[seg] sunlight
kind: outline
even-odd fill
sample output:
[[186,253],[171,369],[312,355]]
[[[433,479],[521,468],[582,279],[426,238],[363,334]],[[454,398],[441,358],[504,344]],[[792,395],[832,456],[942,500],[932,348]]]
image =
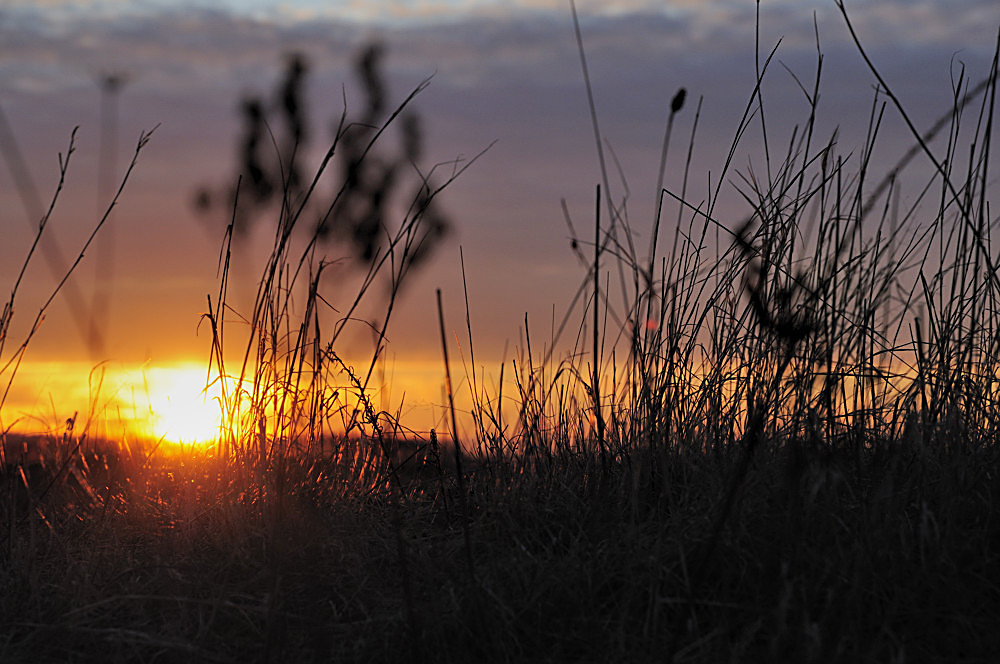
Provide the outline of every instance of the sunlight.
[[219,390],[214,385],[206,390],[206,368],[202,365],[179,365],[171,368],[150,368],[145,371],[149,400],[148,433],[154,437],[180,443],[207,443],[218,439],[221,416],[220,404],[218,400]]
[[[4,406],[0,425],[13,431],[32,434],[62,432],[67,418],[78,416],[75,433],[113,438],[131,436],[177,443],[202,445],[215,441],[219,435],[221,412],[219,400],[222,391],[217,381],[206,390],[207,368],[205,361],[183,360],[163,364],[107,362],[96,365],[86,361],[24,362],[18,369],[18,373]],[[397,415],[407,428],[425,432],[432,428],[441,428],[444,414],[440,361],[418,359],[398,362],[394,359],[387,363],[371,392],[377,409]],[[467,379],[457,382],[456,393],[461,420],[469,388]],[[236,379],[227,379],[226,384],[229,395],[236,392]],[[241,413],[249,404],[242,401],[239,405]],[[243,418],[235,417],[237,425]]]

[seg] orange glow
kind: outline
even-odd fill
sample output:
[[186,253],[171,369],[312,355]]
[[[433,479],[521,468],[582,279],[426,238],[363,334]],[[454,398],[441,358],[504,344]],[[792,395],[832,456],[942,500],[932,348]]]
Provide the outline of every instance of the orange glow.
[[149,437],[177,443],[197,444],[210,442],[218,437],[221,410],[217,400],[218,386],[207,386],[207,368],[204,363],[183,362],[160,367],[109,362],[94,366],[85,362],[25,362],[17,371],[9,397],[3,408],[3,426],[19,432],[32,433],[60,432],[74,418],[73,432],[78,435],[90,435],[114,439],[124,436]]
[[215,441],[219,435],[222,411],[219,399],[221,391],[218,384],[208,385],[206,367],[197,365],[178,365],[173,367],[148,369],[145,373],[149,388],[148,401],[149,409],[148,420],[145,424],[150,436],[180,443],[201,444]]
[[[222,390],[218,380],[210,384],[207,362],[188,360],[159,365],[107,362],[95,366],[88,362],[24,362],[19,368],[6,402],[3,406],[0,427],[22,433],[63,434],[68,420],[74,418],[73,434],[118,439],[125,437],[150,438],[166,442],[201,445],[215,441],[219,436],[222,411],[220,400]],[[371,386],[369,396],[376,408],[397,416],[405,429],[424,436],[432,428],[444,429],[443,371],[437,361],[390,361]],[[468,385],[459,377],[455,377],[460,422]],[[233,392],[234,384],[228,383],[229,393]]]

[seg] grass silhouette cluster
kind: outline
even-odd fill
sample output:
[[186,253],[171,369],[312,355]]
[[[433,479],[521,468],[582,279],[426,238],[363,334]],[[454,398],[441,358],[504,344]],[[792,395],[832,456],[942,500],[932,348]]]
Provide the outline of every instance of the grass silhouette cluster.
[[[253,309],[243,320],[239,366],[228,363],[227,258],[217,299],[210,306],[214,375],[227,386],[218,447],[177,452],[84,440],[71,430],[49,441],[5,439],[0,545],[0,656],[3,661],[603,661],[986,662],[1000,652],[1000,445],[1000,323],[989,195],[997,58],[981,84],[959,76],[944,119],[921,134],[870,61],[878,83],[864,145],[845,154],[834,136],[816,135],[822,55],[811,84],[800,84],[811,110],[782,147],[769,140],[761,88],[774,51],[758,59],[758,80],[716,183],[735,180],[749,212],[731,227],[715,217],[722,183],[703,201],[690,200],[686,171],[679,192],[663,188],[673,125],[693,104],[680,92],[670,106],[649,249],[636,248],[625,199],[615,199],[606,174],[597,194],[593,235],[572,237],[586,275],[564,318],[540,351],[526,323],[521,351],[494,381],[475,367],[472,320],[467,317],[471,426],[460,435],[419,437],[371,402],[368,378],[384,344],[384,326],[370,368],[349,367],[337,353],[338,336],[377,277],[397,294],[427,210],[420,193],[378,250],[357,301],[335,315],[323,296],[321,229],[297,230],[309,193],[285,201]],[[869,169],[889,108],[901,115],[916,144],[883,179]],[[911,207],[903,210],[896,177],[915,158],[932,163],[933,172]],[[745,172],[732,169],[743,138],[759,126],[763,148]],[[656,242],[670,210],[677,210],[669,251],[661,253]],[[702,102],[697,100],[685,164],[690,164]],[[399,111],[366,138],[373,144]],[[313,183],[342,144],[335,141]],[[594,113],[595,140],[604,144]]]

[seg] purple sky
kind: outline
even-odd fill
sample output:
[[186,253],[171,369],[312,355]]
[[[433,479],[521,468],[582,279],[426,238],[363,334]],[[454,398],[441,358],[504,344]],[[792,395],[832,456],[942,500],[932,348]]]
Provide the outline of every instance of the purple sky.
[[[427,75],[434,79],[414,103],[427,131],[424,166],[474,155],[495,140],[496,144],[442,196],[455,231],[408,288],[390,337],[396,354],[439,354],[434,288],[443,288],[450,326],[464,330],[459,244],[464,251],[478,354],[499,359],[506,340],[515,346],[526,312],[537,330],[549,330],[552,314],[561,315],[584,274],[571,251],[559,201],[564,198],[579,229],[591,228],[594,187],[600,176],[569,6],[561,1],[293,2],[7,2],[0,4],[0,102],[45,204],[56,186],[57,153],[66,149],[72,128],[79,124],[78,147],[50,230],[67,257],[75,255],[96,217],[100,143],[98,77],[107,72],[124,72],[129,81],[119,98],[117,167],[124,169],[141,130],[158,125],[114,218],[112,248],[91,250],[73,282],[88,303],[99,275],[113,275],[106,358],[90,358],[62,300],[54,304],[26,359],[153,361],[207,357],[209,338],[195,333],[207,294],[216,292],[215,271],[222,229],[197,218],[190,203],[199,185],[226,186],[236,176],[237,104],[246,93],[270,95],[281,77],[283,56],[294,49],[309,57],[308,105],[316,150],[342,109],[342,84],[351,110],[364,103],[350,66],[358,47],[374,37],[384,42],[391,100],[400,100]],[[664,123],[671,98],[681,85],[688,90],[688,104],[676,120],[667,183],[676,187],[698,98],[704,98],[691,172],[693,199],[702,199],[709,172],[719,171],[754,83],[755,3],[749,0],[581,2],[578,6],[602,132],[619,160],[629,188],[629,212],[638,245],[647,246]],[[846,5],[863,43],[920,128],[949,108],[952,80],[963,63],[975,81],[986,75],[1000,25],[1000,7],[995,0],[856,0]],[[823,140],[839,125],[842,155],[861,144],[874,88],[833,1],[762,1],[760,39],[764,52],[783,40],[765,84],[765,110],[774,143],[784,145],[794,123],[804,123],[808,107],[786,67],[811,86],[815,69],[814,14],[825,59],[819,123]],[[12,284],[31,238],[24,212],[6,165],[0,169],[4,240],[0,245],[0,283]],[[19,297],[11,339],[19,344],[51,282],[43,260],[37,260]],[[889,110],[875,166],[888,167],[911,143],[895,112]],[[758,123],[735,160],[737,169],[760,163]],[[717,212],[734,227],[745,213],[731,192]],[[246,258],[234,273],[249,293],[255,272]],[[619,201],[626,191],[612,172],[613,196]],[[111,256],[111,268],[98,268],[99,256]]]

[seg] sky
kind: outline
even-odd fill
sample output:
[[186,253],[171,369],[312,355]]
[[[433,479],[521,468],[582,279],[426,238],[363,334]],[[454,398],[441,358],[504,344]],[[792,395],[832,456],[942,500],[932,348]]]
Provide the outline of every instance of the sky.
[[[108,168],[119,182],[142,132],[156,127],[111,218],[32,336],[3,419],[62,421],[73,410],[87,410],[90,370],[99,365],[121,367],[123,373],[207,364],[210,338],[200,316],[218,289],[217,268],[226,215],[201,215],[192,204],[198,189],[224,190],[236,180],[240,101],[251,94],[272,100],[290,52],[302,53],[309,63],[305,105],[311,142],[304,159],[315,167],[347,100],[348,116],[359,116],[365,101],[352,67],[358,51],[373,40],[385,45],[384,67],[390,101],[398,103],[428,76],[431,82],[412,102],[425,133],[421,166],[441,174],[483,152],[439,197],[452,226],[446,240],[406,285],[388,332],[397,399],[405,389],[415,403],[441,403],[440,344],[434,291],[442,289],[448,326],[467,345],[461,252],[478,363],[497,367],[521,341],[525,317],[542,338],[569,305],[585,273],[571,249],[562,200],[579,230],[592,227],[594,186],[602,180],[569,3],[555,0],[200,1],[0,0],[0,105],[38,196],[27,212],[11,169],[9,140],[0,172],[0,285],[12,285],[28,252],[39,212],[52,198],[73,128],[79,127],[66,181],[46,231],[62,261],[35,255],[22,282],[0,367],[17,351],[61,272],[79,252],[109,199]],[[779,144],[809,113],[793,74],[810,86],[816,71],[816,31],[824,58],[818,127],[824,137],[838,128],[842,154],[861,146],[875,87],[833,0],[763,0],[758,7],[752,0],[579,0],[577,7],[601,134],[621,169],[610,178],[614,200],[626,199],[637,244],[647,244],[656,191],[656,173],[670,99],[684,86],[689,100],[676,119],[666,184],[677,188],[698,101],[702,104],[691,164],[691,196],[702,199],[713,172],[719,172],[754,87],[756,41],[764,55],[779,45],[763,87],[767,124]],[[1000,6],[993,0],[846,0],[847,12],[869,54],[918,127],[926,127],[949,108],[953,84],[963,65],[974,81],[986,76],[1000,27]],[[273,227],[273,214],[234,244],[233,305],[247,309]],[[887,170],[913,140],[891,108],[873,165]],[[102,136],[100,80],[110,74],[122,77],[113,132]],[[718,217],[735,227],[746,213],[733,186],[724,185]],[[355,275],[344,261],[328,284],[330,300],[347,301]],[[737,158],[737,169],[760,163],[760,132],[750,131]],[[88,345],[85,318],[97,310],[103,345]],[[363,354],[371,336],[362,331],[346,341],[348,353]],[[349,253],[345,247],[329,246],[332,259]],[[134,379],[120,394],[142,392]],[[40,407],[46,414],[34,419],[23,414]],[[375,299],[370,317],[385,304]]]

